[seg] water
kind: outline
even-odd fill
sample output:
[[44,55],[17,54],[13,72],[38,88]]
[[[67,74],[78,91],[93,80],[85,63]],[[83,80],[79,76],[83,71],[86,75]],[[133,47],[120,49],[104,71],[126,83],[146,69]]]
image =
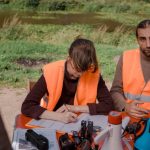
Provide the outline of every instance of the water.
[[[61,25],[78,24],[84,24],[93,25],[94,27],[98,27],[101,25],[105,25],[108,27],[108,31],[112,31],[117,27],[122,25],[122,24],[116,21],[108,19],[103,19],[101,14],[93,13],[75,13],[77,14],[71,13],[67,14],[55,13],[47,13],[27,12],[27,11],[25,12],[5,10],[6,11],[0,11],[0,26],[1,28],[3,24],[5,19],[11,18],[15,15],[17,14],[17,15],[20,19],[23,24],[25,23],[28,24],[52,24]],[[132,27],[126,26],[127,28],[131,28]]]

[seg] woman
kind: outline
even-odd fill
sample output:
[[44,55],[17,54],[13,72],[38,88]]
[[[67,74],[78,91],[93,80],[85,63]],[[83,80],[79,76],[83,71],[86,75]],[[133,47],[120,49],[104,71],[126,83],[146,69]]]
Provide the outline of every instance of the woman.
[[[27,96],[24,101],[22,105],[22,113],[27,116],[37,119],[42,118],[55,120],[67,123],[76,121],[78,112],[84,112],[92,114],[90,115],[103,114],[107,114],[114,108],[112,99],[99,70],[97,61],[95,48],[91,40],[84,39],[76,39],[71,45],[68,51],[69,55],[66,60],[62,60],[54,62],[48,64],[43,67],[43,74],[37,82],[31,91]],[[45,101],[40,99],[47,93],[47,100]],[[96,100],[99,100],[97,105]]]

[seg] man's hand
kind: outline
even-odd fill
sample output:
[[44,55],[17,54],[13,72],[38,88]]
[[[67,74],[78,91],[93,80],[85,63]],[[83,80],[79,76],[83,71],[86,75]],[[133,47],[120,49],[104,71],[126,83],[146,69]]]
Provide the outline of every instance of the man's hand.
[[149,113],[149,111],[143,108],[140,108],[139,105],[144,103],[136,100],[134,100],[134,101],[130,103],[126,103],[125,107],[125,111],[130,115],[133,117],[137,118],[141,118],[145,116],[145,115]]

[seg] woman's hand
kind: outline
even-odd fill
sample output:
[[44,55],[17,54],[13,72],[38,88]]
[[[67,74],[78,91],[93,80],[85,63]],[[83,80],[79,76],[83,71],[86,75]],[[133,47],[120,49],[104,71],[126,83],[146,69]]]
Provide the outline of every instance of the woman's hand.
[[65,123],[76,122],[77,120],[77,114],[70,112],[65,112],[63,113],[59,113],[57,118],[59,119],[57,120]]
[[58,109],[60,109],[66,111],[64,112],[70,111],[68,112],[79,113],[89,113],[89,107],[86,105],[82,106],[84,105],[77,106],[73,105],[63,105],[65,106],[61,106],[63,107]]
[[63,112],[68,112],[69,111],[67,107],[65,106],[67,105],[63,105],[57,109],[56,112],[62,113]]
[[47,111],[48,110],[44,111],[41,115],[40,118],[52,120],[58,121],[66,123],[75,122],[77,119],[77,114],[76,114],[72,112],[61,112]]

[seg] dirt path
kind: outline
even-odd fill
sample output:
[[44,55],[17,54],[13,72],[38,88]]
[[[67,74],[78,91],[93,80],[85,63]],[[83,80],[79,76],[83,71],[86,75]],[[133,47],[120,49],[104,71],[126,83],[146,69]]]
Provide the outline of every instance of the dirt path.
[[0,109],[1,115],[3,119],[8,135],[10,140],[12,140],[13,132],[15,121],[15,119],[16,115],[20,113],[20,111],[21,105],[24,99],[27,94],[27,90],[23,88],[19,89],[9,88],[0,88]]

